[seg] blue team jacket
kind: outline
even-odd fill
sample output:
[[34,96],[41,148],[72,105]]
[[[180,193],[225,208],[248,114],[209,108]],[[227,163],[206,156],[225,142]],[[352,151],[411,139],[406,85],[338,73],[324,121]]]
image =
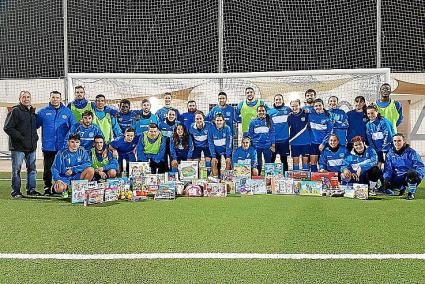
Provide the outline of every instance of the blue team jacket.
[[173,136],[171,139],[170,146],[170,153],[173,160],[177,160],[178,161],[190,159],[189,153],[193,153],[193,141],[191,136],[189,135],[188,143],[188,147],[186,148],[183,147],[181,138],[178,138],[177,144]]
[[[115,157],[114,159],[112,152],[108,150],[107,153],[108,165],[107,163],[104,167],[103,165],[103,171],[108,171],[112,169],[117,170],[118,170],[118,161]],[[92,151],[95,151],[94,148],[93,148],[90,154],[90,159],[91,163],[93,163],[93,159],[98,159],[96,160],[100,162],[103,161],[103,151],[99,154],[100,153],[95,153],[95,157],[93,157],[93,155]],[[108,148],[107,147],[105,144],[104,150]]]
[[216,114],[221,113],[223,116],[225,120],[227,126],[229,126],[233,134],[233,125],[235,121],[235,109],[231,105],[227,105],[222,108],[222,107],[218,105],[213,107],[207,115],[205,120],[212,122],[213,124]]
[[397,153],[394,148],[390,149],[386,157],[386,160],[384,168],[384,179],[388,179],[391,180],[397,177],[401,177],[405,175],[408,170],[415,170],[418,174],[420,179],[423,179],[425,175],[425,169],[424,164],[419,154],[415,150],[408,146],[400,153]]
[[179,121],[183,124],[188,131],[191,126],[195,121],[195,112],[187,112],[182,114],[181,113]]
[[308,124],[308,113],[302,110],[296,114],[292,112],[288,117],[289,137],[289,141],[290,145],[298,146],[299,145],[309,145],[311,142],[311,137],[310,133],[311,131]]
[[275,132],[276,142],[281,142],[288,141],[289,137],[289,133],[288,118],[289,114],[292,112],[291,108],[290,108],[286,106],[281,106],[283,107],[277,108],[275,107],[268,110],[268,114],[269,114],[274,126]]
[[256,168],[257,166],[257,153],[254,147],[250,146],[247,150],[244,150],[243,147],[238,147],[234,152],[232,156],[232,168],[236,162],[237,163],[241,161],[244,161],[249,159],[251,163],[251,168]]
[[352,172],[356,172],[359,167],[361,168],[361,173],[363,173],[378,164],[378,160],[376,151],[371,147],[366,146],[365,151],[361,155],[355,152],[354,149],[348,154],[344,160],[343,164],[341,168],[341,172],[346,168]]
[[349,125],[347,133],[347,142],[351,143],[352,138],[356,136],[360,136],[364,138],[366,141],[366,124],[368,120],[367,115],[363,112],[357,112],[356,110],[352,110],[347,113],[348,125],[349,123]]
[[330,117],[328,116],[324,113],[319,114],[314,111],[309,114],[308,118],[309,122],[309,126],[311,130],[311,144],[319,144],[326,145],[328,142],[329,137],[332,132],[332,125]]
[[134,119],[131,125],[135,130],[136,133],[134,133],[138,136],[142,135],[144,132],[148,130],[148,127],[150,123],[154,123],[158,125],[158,117],[155,115],[151,113],[149,115],[145,116],[140,111],[140,118],[138,119]]
[[65,172],[69,169],[73,170],[72,171],[72,175],[83,172],[86,168],[91,167],[91,160],[89,155],[87,151],[83,147],[79,147],[76,152],[72,152],[67,148],[58,151],[56,155],[51,169],[52,175],[54,181],[61,180],[70,178],[69,176],[65,176]]
[[68,139],[69,135],[77,133],[80,137],[80,146],[85,148],[88,152],[93,147],[93,143],[94,139],[95,136],[100,135],[103,137],[103,134],[101,130],[97,125],[93,124],[92,124],[87,128],[86,128],[80,123],[75,123],[71,128],[65,138],[65,146],[63,147],[67,147]]
[[126,114],[121,114],[123,113],[119,112],[115,115],[116,117],[117,122],[121,129],[122,133],[124,133],[127,128],[130,127],[138,112],[139,111],[131,110]]
[[322,169],[331,172],[340,172],[345,158],[348,154],[347,150],[344,146],[340,145],[336,151],[332,151],[330,147],[326,147],[320,155],[319,162],[319,169]]
[[196,123],[192,123],[188,130],[189,130],[189,134],[192,136],[194,147],[201,148],[207,148],[208,146],[208,132],[212,125],[211,123],[206,121],[203,128],[199,130],[196,126]]
[[136,159],[134,151],[137,146],[140,136],[136,136],[133,140],[132,142],[125,142],[124,137],[120,137],[112,141],[111,140],[110,146],[117,150],[119,157],[120,160],[127,159],[125,160],[132,161],[136,161]]
[[181,123],[180,122],[176,120],[173,124],[169,124],[167,120],[166,120],[159,122],[159,123],[158,127],[164,137],[170,138],[173,134],[173,132],[177,125]]
[[391,122],[385,118],[381,117],[376,119],[375,121],[369,121],[366,125],[366,130],[367,140],[370,146],[374,148],[377,152],[381,151],[385,153],[391,148],[392,144],[392,139],[395,133]]
[[49,105],[41,109],[37,114],[37,128],[42,127],[42,151],[57,151],[65,147],[67,144],[64,145],[66,135],[70,129],[75,123],[75,119],[70,109],[66,107],[61,103],[60,107],[56,110],[49,102]]
[[208,144],[212,159],[213,158],[217,158],[218,156],[225,155],[226,158],[230,158],[232,150],[232,133],[230,127],[225,124],[223,128],[219,129],[214,125],[211,126],[208,132]]
[[257,149],[261,149],[268,148],[273,144],[275,144],[275,135],[274,124],[270,118],[270,127],[267,127],[266,123],[266,119],[254,118],[250,123],[248,135],[251,139],[253,147]]
[[333,126],[333,133],[336,134],[339,139],[341,145],[346,145],[347,143],[347,130],[349,126],[347,115],[342,109],[330,109],[329,111],[331,122]]

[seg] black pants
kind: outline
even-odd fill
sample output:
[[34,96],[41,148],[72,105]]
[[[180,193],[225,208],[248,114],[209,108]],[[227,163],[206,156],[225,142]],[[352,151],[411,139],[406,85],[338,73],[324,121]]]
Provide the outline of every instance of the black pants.
[[166,165],[165,161],[161,161],[158,163],[157,163],[152,160],[150,160],[151,173],[154,174],[160,174],[165,173],[165,169]]
[[43,175],[44,187],[47,188],[51,188],[52,184],[52,177],[51,168],[53,164],[55,156],[57,152],[53,151],[43,151],[43,155],[44,161],[43,159],[44,169]]

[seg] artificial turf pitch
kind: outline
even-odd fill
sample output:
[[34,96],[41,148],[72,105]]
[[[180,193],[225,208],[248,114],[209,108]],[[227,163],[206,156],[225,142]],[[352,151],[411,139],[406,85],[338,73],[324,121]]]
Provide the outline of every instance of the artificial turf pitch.
[[[0,253],[79,253],[93,254],[106,253],[195,252],[289,253],[425,253],[425,196],[420,187],[415,201],[403,200],[397,197],[377,197],[367,201],[338,198],[329,198],[294,196],[231,196],[220,199],[198,198],[179,198],[174,201],[121,202],[92,207],[71,204],[67,201],[55,198],[14,200],[10,198],[10,181],[0,181]],[[205,260],[170,260],[0,260],[0,283],[49,282],[153,282],[245,282],[332,283],[395,282],[425,283],[425,261],[421,260]]]

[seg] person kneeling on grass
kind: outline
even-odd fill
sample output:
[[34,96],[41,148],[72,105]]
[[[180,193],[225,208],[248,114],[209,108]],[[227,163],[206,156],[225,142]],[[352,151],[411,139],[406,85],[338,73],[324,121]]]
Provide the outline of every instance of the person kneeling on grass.
[[95,171],[94,176],[94,180],[99,181],[100,179],[115,178],[117,174],[118,166],[118,160],[114,157],[112,153],[108,148],[107,144],[105,144],[103,136],[99,135],[94,137],[94,146],[91,150],[91,164]]
[[166,138],[160,132],[156,123],[150,123],[148,129],[148,131],[144,132],[139,139],[137,147],[137,161],[144,162],[150,162],[151,172],[152,174],[161,173],[165,173],[165,158]]
[[[369,184],[372,193],[376,185],[377,181],[381,179],[382,181],[382,173],[381,169],[377,166],[378,162],[377,152],[371,147],[366,147],[364,138],[360,136],[355,136],[352,140],[353,145],[353,149],[344,160],[341,169],[341,183],[344,184],[360,183],[361,184]],[[391,192],[384,192],[388,194],[391,194]]]
[[251,146],[251,141],[250,137],[246,136],[242,139],[242,146],[238,147],[234,152],[232,156],[232,167],[234,167],[234,164],[243,162],[249,160],[250,162],[252,174],[254,176],[258,176],[258,172],[257,165],[258,167],[257,157],[257,153],[254,147]]
[[94,170],[91,166],[89,154],[83,147],[80,147],[80,136],[77,134],[72,134],[68,136],[68,147],[57,152],[52,168],[52,174],[54,182],[53,187],[55,193],[63,193],[63,197],[67,197],[67,192],[72,180],[92,180],[94,174]]
[[400,189],[399,195],[403,196],[407,186],[408,192],[407,199],[410,200],[414,199],[417,186],[420,184],[425,175],[425,169],[424,164],[419,154],[406,143],[404,135],[398,133],[393,136],[393,148],[389,150],[384,168],[384,187],[389,190],[396,188]]

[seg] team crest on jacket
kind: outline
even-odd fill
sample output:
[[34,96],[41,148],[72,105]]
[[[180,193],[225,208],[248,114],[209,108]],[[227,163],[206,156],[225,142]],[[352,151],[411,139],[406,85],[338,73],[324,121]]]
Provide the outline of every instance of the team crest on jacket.
[[305,117],[303,117],[302,116],[301,121],[305,122]]
[[94,133],[92,132],[90,132],[89,135],[89,137],[94,137]]
[[80,157],[78,157],[77,160],[80,164],[81,161],[83,159]]
[[344,156],[344,153],[340,153],[339,156],[341,158],[345,157]]
[[67,119],[67,115],[62,115],[63,120],[64,119]]

